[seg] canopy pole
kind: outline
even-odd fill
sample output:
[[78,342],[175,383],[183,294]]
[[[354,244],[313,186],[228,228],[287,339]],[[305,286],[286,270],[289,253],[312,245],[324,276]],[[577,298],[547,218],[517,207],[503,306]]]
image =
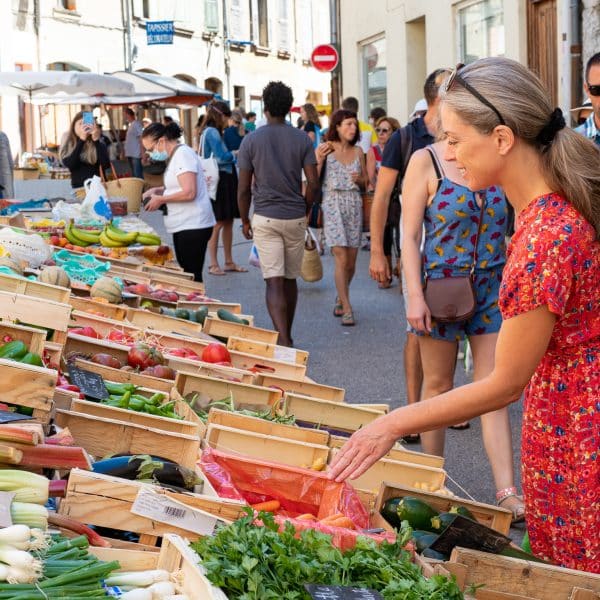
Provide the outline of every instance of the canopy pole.
[[101,102],[101,108],[105,111],[108,116],[109,124],[110,129],[116,144],[117,144],[117,157],[121,156],[123,151],[122,144],[120,140],[120,137],[117,132],[115,128],[112,112],[112,110],[107,110],[105,104]]

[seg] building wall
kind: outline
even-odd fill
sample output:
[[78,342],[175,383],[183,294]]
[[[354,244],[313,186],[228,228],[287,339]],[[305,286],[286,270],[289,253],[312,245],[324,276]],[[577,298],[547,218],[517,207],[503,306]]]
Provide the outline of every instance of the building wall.
[[[101,73],[125,70],[128,64],[125,7],[129,1],[131,9],[132,70],[143,70],[169,76],[177,76],[203,87],[208,79],[222,83],[222,97],[233,102],[235,85],[244,88],[243,104],[249,110],[251,96],[260,96],[263,88],[270,80],[282,80],[292,87],[296,104],[303,104],[311,93],[326,103],[330,89],[330,75],[317,72],[307,61],[313,46],[330,40],[328,4],[327,0],[266,0],[269,46],[256,53],[251,43],[256,43],[256,8],[264,0],[152,0],[146,4],[138,0],[75,0],[75,10],[64,10],[62,0],[39,0],[39,36],[34,33],[34,0],[3,0],[0,4],[0,67],[2,71],[14,71],[17,64],[30,65],[31,70],[46,70],[51,63],[67,63],[78,69]],[[14,154],[20,151],[19,101],[4,94],[1,101],[0,125],[9,136]],[[147,46],[145,25],[147,20],[174,20],[175,32],[173,45]],[[65,130],[77,107],[50,109],[45,119],[46,131]],[[33,108],[33,123],[36,145],[42,140],[39,123],[38,108]],[[197,109],[179,113],[184,125],[196,122]],[[233,50],[229,44],[230,40],[248,43]],[[216,21],[209,23],[210,14],[216,14]],[[208,5],[216,12],[209,14]],[[145,5],[151,13],[144,14]]]
[[[459,60],[460,50],[458,8],[476,4],[474,0],[380,0],[381,10],[365,12],[362,0],[342,0],[341,7],[342,80],[344,96],[353,95],[361,100],[361,117],[365,118],[368,111],[364,101],[366,97],[364,71],[361,61],[361,49],[371,41],[383,37],[386,45],[387,69],[387,112],[405,123],[417,100],[423,97],[422,87],[427,74],[439,67],[454,67]],[[503,0],[504,55],[527,65],[527,0]],[[570,39],[569,0],[557,0],[557,43],[559,50],[558,70],[559,80],[559,105],[567,111],[571,105],[570,76]],[[597,4],[599,0],[584,0],[584,2]]]

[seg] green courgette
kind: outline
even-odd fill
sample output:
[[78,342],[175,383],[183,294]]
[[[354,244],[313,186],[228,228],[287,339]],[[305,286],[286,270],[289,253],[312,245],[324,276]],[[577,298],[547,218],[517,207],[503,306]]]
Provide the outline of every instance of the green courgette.
[[43,366],[43,362],[41,358],[38,354],[28,352],[21,358],[17,361],[23,364],[28,364],[38,366]]
[[401,522],[398,516],[397,508],[401,500],[400,496],[399,497],[391,498],[385,501],[380,511],[380,513],[385,520],[391,525],[396,528],[400,528]]
[[471,519],[472,520],[476,521],[476,519],[472,512],[467,508],[463,506],[459,505],[454,505],[450,508],[449,513],[459,514],[466,517]]
[[186,309],[175,309],[174,317],[175,315],[175,317],[180,319],[189,320],[190,316],[190,311]]
[[444,561],[448,559],[448,556],[444,554],[434,550],[430,548],[426,548],[422,551],[421,556],[428,558],[440,560]]
[[429,534],[420,536],[415,542],[416,548],[418,553],[422,553],[426,549],[438,538],[438,534],[431,533]]
[[440,533],[446,529],[455,519],[458,513],[444,512],[436,516],[431,519],[431,529],[436,532]]
[[238,324],[245,325],[249,325],[249,321],[245,319],[241,318],[231,312],[231,311],[221,308],[217,310],[217,315],[220,320],[227,321]]
[[14,340],[3,345],[0,349],[0,358],[16,360],[20,360],[22,358],[28,353],[28,349],[26,345],[22,341],[18,340]]
[[209,311],[207,307],[201,307],[201,308],[195,311],[195,321],[200,324],[204,325],[205,320],[208,316]]
[[440,514],[425,502],[415,497],[407,496],[400,500],[397,506],[397,515],[400,522],[406,520],[413,529],[425,530],[432,531],[431,519]]

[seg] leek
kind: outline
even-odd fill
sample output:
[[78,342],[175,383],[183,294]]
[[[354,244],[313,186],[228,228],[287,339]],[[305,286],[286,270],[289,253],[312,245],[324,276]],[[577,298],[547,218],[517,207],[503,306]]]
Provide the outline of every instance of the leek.
[[11,517],[14,524],[23,524],[35,528],[45,530],[47,529],[48,519],[48,512],[46,508],[37,504],[16,502],[14,500],[11,505]]
[[45,477],[37,474],[24,471],[8,469],[0,469],[0,491],[11,492],[15,492],[17,496],[21,493],[24,495],[23,499],[17,497],[16,500],[20,502],[27,502],[26,497],[32,497],[36,499],[31,501],[43,505],[48,501],[48,496],[49,480]]
[[121,586],[119,585],[131,586],[146,587],[159,582],[169,580],[169,573],[164,570],[147,570],[149,571],[133,572],[123,572],[117,573],[109,577],[105,580],[105,584],[109,586]]

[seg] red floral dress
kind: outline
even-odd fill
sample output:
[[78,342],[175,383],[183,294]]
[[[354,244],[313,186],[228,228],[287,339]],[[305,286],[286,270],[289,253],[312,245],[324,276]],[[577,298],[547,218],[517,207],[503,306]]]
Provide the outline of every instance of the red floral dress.
[[517,229],[510,246],[500,292],[500,306],[504,320],[546,305],[557,318],[548,348],[526,390],[522,434],[522,481],[527,511],[527,524],[533,554],[565,567],[600,573],[600,244],[591,225],[562,196],[551,194],[532,201],[519,215]]

